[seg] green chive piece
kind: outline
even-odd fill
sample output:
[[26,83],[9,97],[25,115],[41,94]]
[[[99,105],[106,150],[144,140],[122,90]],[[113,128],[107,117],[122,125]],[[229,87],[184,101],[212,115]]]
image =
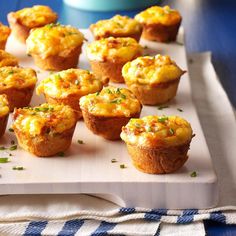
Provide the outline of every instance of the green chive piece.
[[152,130],[151,126],[150,128],[149,126],[147,129],[148,132],[151,132]]
[[110,103],[119,104],[121,104],[122,100],[120,99],[115,99],[111,101],[110,102]]
[[17,145],[14,145],[10,147],[9,150],[12,151],[17,149]]
[[184,111],[180,108],[178,108],[176,109],[180,112],[182,112]]
[[98,96],[100,93],[101,92],[96,92],[96,96]]
[[64,152],[60,152],[56,154],[59,156],[62,157],[66,156],[65,155],[65,153]]
[[12,170],[18,170],[19,171],[24,170],[24,167],[22,166],[14,166],[13,165]]
[[9,162],[9,158],[5,157],[1,157],[0,159],[0,163],[8,163]]
[[75,85],[79,85],[80,83],[80,81],[79,80],[75,80]]
[[6,147],[2,146],[1,145],[0,150],[6,150]]
[[13,128],[9,128],[8,131],[10,132],[14,132],[14,129]]
[[170,134],[174,135],[174,129],[170,128],[169,130]]
[[166,108],[170,108],[169,107],[168,105],[162,105],[164,106],[160,106],[156,109],[161,110],[162,110]]
[[121,93],[121,95],[120,93],[121,98],[126,99],[126,95],[125,95]]
[[194,171],[189,175],[192,177],[197,177],[197,173],[198,172]]
[[111,163],[116,163],[117,161],[114,157],[111,161]]
[[120,88],[117,88],[116,93],[119,94],[121,93]]
[[12,70],[7,74],[11,75],[14,74],[14,71]]
[[121,169],[125,169],[126,168],[125,164],[121,164],[120,167]]
[[168,117],[162,116],[164,117],[158,117],[158,121],[162,123],[163,123],[168,120]]
[[80,144],[84,144],[83,140],[78,140],[77,142]]

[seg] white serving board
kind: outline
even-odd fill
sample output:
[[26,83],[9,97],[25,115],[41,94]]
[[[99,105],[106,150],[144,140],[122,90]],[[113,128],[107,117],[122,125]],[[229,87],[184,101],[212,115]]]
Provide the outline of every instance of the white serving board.
[[[189,153],[189,159],[185,165],[178,171],[172,174],[160,175],[151,175],[140,172],[133,167],[125,145],[122,141],[108,141],[98,136],[93,135],[85,126],[82,120],[78,122],[70,149],[65,153],[65,157],[43,158],[38,158],[19,148],[15,151],[11,152],[13,155],[10,162],[5,164],[0,164],[0,195],[11,194],[71,194],[80,193],[97,194],[102,196],[123,206],[131,207],[135,206],[151,208],[169,208],[173,209],[194,208],[207,208],[215,206],[218,198],[217,179],[213,169],[211,157],[197,115],[195,107],[192,100],[190,83],[190,79],[187,72],[181,79],[180,84],[176,98],[168,104],[171,107],[160,111],[154,106],[144,106],[141,115],[142,116],[154,114],[179,115],[185,118],[191,123],[193,130],[196,135],[192,141]],[[141,45],[147,45],[146,54],[154,55],[158,53],[170,55],[182,69],[187,69],[187,65],[185,47],[177,43],[164,44],[142,40]],[[21,67],[31,67],[39,71],[38,76],[39,80],[45,78],[50,73],[41,70],[34,65],[32,58],[26,55],[25,45],[19,43],[11,37],[8,42],[6,50],[10,52],[19,58]],[[0,146],[10,146],[10,141],[15,139],[14,134],[7,130],[4,136],[0,141]],[[86,42],[85,43],[79,66],[80,68],[89,69],[89,65],[85,53]],[[34,93],[31,105],[36,105],[44,101],[43,97],[37,97]],[[88,30],[82,30],[89,41],[92,41],[92,36]],[[22,166],[26,169],[22,171],[15,171],[11,168],[18,165]],[[189,177],[192,171],[197,171],[197,178]],[[122,170],[119,164],[124,164],[128,167]],[[77,144],[78,139],[83,140],[85,144]],[[113,158],[117,159],[118,163],[110,163]],[[0,151],[1,156],[6,156],[5,151]],[[177,108],[183,109],[183,112],[179,112]],[[8,126],[11,122],[10,118]]]

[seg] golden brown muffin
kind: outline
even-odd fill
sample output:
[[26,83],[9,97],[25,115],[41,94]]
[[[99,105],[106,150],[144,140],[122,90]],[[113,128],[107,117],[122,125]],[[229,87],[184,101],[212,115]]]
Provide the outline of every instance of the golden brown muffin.
[[9,36],[11,32],[10,28],[4,25],[0,22],[0,36],[1,34],[0,41],[0,49],[5,50],[6,43]]
[[70,106],[65,105],[61,105],[49,104],[46,103],[39,106],[32,108],[28,107],[21,109],[15,109],[13,114],[14,122],[12,126],[16,135],[19,145],[24,149],[32,153],[37,156],[44,157],[54,156],[59,153],[63,152],[68,149],[71,144],[71,142],[75,127],[76,123],[76,116],[73,110]]
[[31,8],[25,8],[15,12],[10,12],[7,17],[8,17],[8,21],[13,33],[16,38],[17,39],[23,43],[25,43],[25,42],[29,35],[31,29],[44,26],[45,25],[56,22],[58,17],[56,13],[52,11],[51,7],[40,5],[36,5]]
[[0,95],[0,138],[4,135],[8,119],[9,111],[9,106],[8,102],[7,97],[6,95]]
[[79,101],[82,96],[92,93],[99,92],[103,86],[103,82],[95,77],[94,74],[89,71],[80,69],[69,69],[52,75],[42,81],[37,88],[36,91],[38,95],[42,93],[44,94],[48,103],[59,104],[63,104],[71,106],[76,112],[78,119],[82,118],[82,113],[79,105]]
[[58,24],[50,24],[43,27],[35,29],[31,31],[30,35],[26,41],[27,53],[31,55],[34,59],[36,65],[41,68],[47,70],[61,70],[73,68],[77,67],[78,62],[80,53],[84,38],[83,34],[77,29],[71,26],[65,26]]
[[23,107],[28,106],[31,100],[34,88],[37,80],[36,73],[33,69],[28,68],[24,68],[12,67],[9,66],[5,67],[1,67],[0,70],[0,94],[6,94],[9,104],[10,111],[14,111],[14,108],[19,108]]
[[88,128],[95,134],[99,135],[106,139],[113,140],[120,139],[121,128],[128,123],[129,119],[133,117],[139,117],[142,107],[140,103],[135,97],[128,89],[122,88],[117,88],[110,86],[105,88],[100,92],[95,93],[84,96],[80,99],[80,105],[85,123]]
[[137,21],[127,16],[115,15],[115,16],[109,19],[99,21],[89,27],[95,38],[97,40],[104,38],[111,37],[129,37],[133,38],[138,42],[141,36],[142,30],[142,25]]
[[9,66],[18,66],[18,59],[16,57],[9,53],[3,50],[0,50],[0,67]]
[[127,62],[134,59],[142,54],[142,46],[138,44],[136,40],[132,38],[118,38],[110,37],[99,40],[95,41],[88,45],[87,50],[87,55],[91,65],[92,70],[97,77],[102,78],[107,78],[113,82],[120,83],[124,82],[121,72],[123,65]]
[[134,166],[139,170],[146,173],[155,174],[160,174],[171,173],[182,167],[188,158],[187,154],[193,134],[190,124],[185,120],[177,116],[147,116],[140,119],[131,119],[127,125],[122,128],[121,138],[125,141],[129,153],[132,159]]
[[128,87],[136,96],[143,104],[150,105],[164,104],[176,96],[177,90],[180,78],[185,72],[180,69],[172,59],[168,56],[163,56],[159,54],[153,57],[150,56],[140,57],[132,61],[125,64],[122,70],[122,74]]
[[166,42],[175,41],[177,36],[180,24],[181,24],[182,18],[180,14],[177,10],[172,9],[168,6],[161,7],[157,6],[153,6],[140,13],[135,16],[135,19],[140,22],[143,26],[143,30],[142,37],[148,40],[163,42]]

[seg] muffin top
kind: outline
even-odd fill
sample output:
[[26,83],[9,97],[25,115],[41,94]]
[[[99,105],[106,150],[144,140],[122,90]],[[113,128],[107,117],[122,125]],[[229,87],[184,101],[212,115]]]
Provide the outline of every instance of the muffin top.
[[83,34],[77,29],[71,26],[66,26],[58,24],[60,23],[54,24],[54,23],[46,25],[43,27],[32,30],[29,36],[26,41],[27,53],[40,55],[43,59],[49,56],[58,55],[64,57],[70,54],[72,50],[82,45],[84,38]]
[[149,8],[136,15],[135,18],[138,21],[143,24],[147,24],[147,25],[151,24],[155,24],[172,25],[179,23],[181,20],[182,19],[180,13],[176,10],[172,9],[168,6],[161,7],[157,6],[153,6]]
[[86,110],[90,113],[96,116],[117,117],[129,117],[132,115],[140,112],[142,107],[140,103],[132,93],[132,92],[127,89],[123,88],[117,88],[110,86],[102,89],[102,91],[84,96],[80,99],[80,106],[82,110]]
[[52,97],[56,97],[61,98],[66,97],[69,95],[77,95],[81,96],[96,92],[101,90],[103,86],[103,83],[98,79],[94,76],[94,74],[89,71],[80,69],[68,69],[54,74],[43,80],[37,88],[36,90],[37,94],[44,93]]
[[41,27],[47,24],[56,22],[57,18],[57,14],[55,12],[54,13],[50,7],[41,5],[36,5],[31,8],[25,8],[15,12],[13,12],[14,16],[19,23],[29,28]]
[[9,53],[3,50],[0,50],[0,67],[9,66],[18,66],[18,59],[16,57]]
[[142,46],[134,39],[129,37],[125,38],[119,37],[121,38],[107,37],[109,38],[105,38],[95,41],[88,45],[87,49],[87,53],[89,60],[94,60],[103,62],[108,60],[116,62],[117,61],[125,62],[134,59],[137,55],[141,55],[142,53]]
[[133,34],[141,31],[142,27],[140,23],[134,19],[130,18],[127,16],[115,15],[115,16],[109,19],[103,20],[101,20],[90,26],[90,28],[96,38],[105,38],[111,36],[115,36],[113,37],[120,36],[128,36],[129,34]]
[[5,94],[1,94],[3,95],[0,95],[0,117],[7,115],[9,112],[9,106],[8,102],[7,97]]
[[5,42],[10,34],[11,31],[10,28],[4,25],[0,22],[0,33],[1,37],[0,38],[0,42],[4,41]]
[[135,83],[142,84],[156,84],[163,83],[175,80],[180,78],[185,72],[180,69],[176,64],[169,56],[164,56],[159,54],[153,57],[149,56],[139,57],[134,60],[130,62],[127,62],[122,69],[122,74],[124,78],[127,85]]
[[13,115],[14,121],[12,126],[14,130],[15,129],[19,130],[24,133],[26,133],[32,136],[43,135],[53,135],[62,133],[68,129],[73,128],[76,123],[76,117],[73,109],[66,105],[61,105],[49,104],[45,103],[41,105],[33,108],[29,107],[17,109],[16,108]]
[[133,145],[138,145],[153,148],[158,147],[173,146],[185,144],[185,143],[190,141],[192,137],[192,129],[190,125],[187,121],[180,117],[176,116],[147,116],[139,119],[134,118],[130,119],[127,125],[122,128],[121,138],[127,143]]
[[4,67],[1,67],[0,70],[0,90],[2,90],[12,88],[16,88],[18,89],[30,87],[35,85],[37,81],[36,73],[33,69],[29,68],[21,68],[15,67],[8,66]]

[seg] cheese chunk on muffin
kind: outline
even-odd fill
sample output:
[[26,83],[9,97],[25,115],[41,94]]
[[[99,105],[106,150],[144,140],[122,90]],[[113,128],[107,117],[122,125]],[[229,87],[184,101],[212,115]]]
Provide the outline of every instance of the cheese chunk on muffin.
[[0,36],[1,34],[0,41],[0,49],[4,50],[6,45],[7,40],[11,32],[10,28],[4,25],[0,22]]
[[73,109],[66,105],[61,105],[49,104],[45,103],[39,106],[31,108],[32,107],[27,107],[20,109],[15,109],[13,116],[14,122],[12,126],[18,140],[20,146],[24,149],[38,156],[46,157],[55,155],[60,152],[63,152],[69,148],[71,142],[77,119]]
[[143,104],[152,105],[162,104],[167,102],[173,98],[176,94],[180,78],[185,72],[179,68],[179,66],[168,56],[164,56],[159,54],[153,57],[150,56],[140,57],[130,62],[127,62],[122,69],[122,74],[128,87],[136,96]]
[[26,41],[27,51],[28,54],[32,55],[35,61],[35,64],[41,68],[47,70],[60,70],[72,68],[77,67],[78,62],[80,53],[84,38],[83,34],[77,29],[71,26],[66,26],[58,24],[49,24],[43,27],[35,29],[30,33],[30,35]]
[[9,111],[9,106],[7,98],[8,97],[4,94],[5,95],[0,95],[0,138],[4,135],[8,119],[9,112],[10,110]]
[[15,12],[10,12],[8,15],[8,21],[12,30],[13,33],[18,40],[24,43],[28,36],[31,29],[44,26],[45,25],[56,22],[58,17],[56,13],[52,11],[51,7],[40,5],[36,5],[31,8],[25,8]]
[[31,99],[35,85],[37,81],[36,73],[33,69],[27,68],[22,68],[6,66],[7,67],[1,67],[0,70],[0,94],[6,94],[9,103],[10,111],[14,111],[12,110],[16,107],[17,108],[28,106],[31,100]]
[[51,75],[47,78],[41,81],[41,82],[37,88],[36,91],[38,95],[42,93],[45,95],[47,102],[52,103],[59,104],[63,104],[71,106],[77,113],[78,119],[82,117],[81,108],[80,110],[79,101],[82,96],[100,91],[106,83],[105,80],[103,84],[103,82],[95,77],[94,74],[89,71],[80,69],[70,69],[63,71]]
[[113,82],[119,83],[124,82],[123,78],[121,74],[121,70],[124,64],[129,61],[134,59],[142,55],[142,45],[138,44],[136,40],[132,38],[118,38],[110,37],[99,40],[95,41],[88,45],[87,50],[87,55],[91,65],[92,70],[98,77],[103,78],[109,78]]
[[18,59],[16,57],[9,53],[3,50],[0,50],[0,67],[9,66],[18,66]]
[[129,119],[133,117],[139,117],[142,107],[140,103],[132,93],[128,89],[122,88],[117,88],[110,86],[105,88],[100,92],[95,93],[84,96],[80,99],[80,105],[85,123],[90,130],[94,133],[100,135],[106,139],[115,140],[120,138],[121,127],[128,123]]
[[103,38],[106,38],[111,36],[116,37],[129,37],[133,38],[137,41],[139,41],[142,31],[142,25],[137,21],[127,16],[115,15],[115,16],[109,19],[103,20],[101,20],[90,26],[90,29],[94,36],[96,40]]
[[153,6],[149,8],[136,15],[135,18],[138,21],[143,25],[143,32],[142,36],[146,39],[155,41],[164,42],[175,41],[182,18],[180,14],[177,10],[173,9],[172,9],[168,6],[161,7],[157,6]]
[[193,134],[191,126],[185,119],[177,116],[147,116],[140,119],[131,119],[127,125],[122,128],[121,138],[124,140],[127,145],[128,151],[136,168],[147,173],[157,174],[170,173],[175,171],[182,167],[188,158],[187,154]]

